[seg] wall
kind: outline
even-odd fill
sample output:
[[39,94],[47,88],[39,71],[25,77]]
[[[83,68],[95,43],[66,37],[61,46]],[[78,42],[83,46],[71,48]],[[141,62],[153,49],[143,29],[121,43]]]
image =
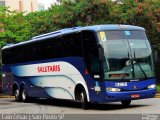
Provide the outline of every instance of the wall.
[[[30,13],[28,12],[33,12],[38,10],[38,0],[9,0],[5,0],[6,3],[5,6],[9,6],[10,8],[10,10],[17,10],[23,12],[21,11],[25,12]],[[21,1],[22,5],[21,6],[21,10],[20,7],[20,1]]]

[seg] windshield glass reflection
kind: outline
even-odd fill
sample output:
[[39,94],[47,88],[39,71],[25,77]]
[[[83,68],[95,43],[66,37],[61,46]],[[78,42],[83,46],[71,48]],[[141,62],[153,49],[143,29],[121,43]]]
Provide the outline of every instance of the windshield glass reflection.
[[104,31],[99,33],[101,41],[101,43],[104,49],[104,57],[105,55],[104,62],[104,71],[105,79],[140,79],[148,77],[153,77],[154,75],[154,71],[152,55],[151,48],[144,31]]

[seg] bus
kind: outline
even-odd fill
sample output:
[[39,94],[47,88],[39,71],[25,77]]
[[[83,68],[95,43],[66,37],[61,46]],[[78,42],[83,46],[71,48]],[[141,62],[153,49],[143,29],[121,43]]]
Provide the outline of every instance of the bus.
[[33,37],[32,39],[25,42],[21,42],[16,44],[11,44],[7,45],[2,48],[2,60],[3,64],[2,69],[3,84],[3,89],[7,94],[11,94],[15,96],[15,100],[21,102],[25,102],[32,98],[36,98],[73,100],[81,102],[82,108],[86,109],[90,103],[95,103],[120,102],[125,106],[129,106],[132,100],[135,100],[149,98],[153,98],[156,93],[156,81],[152,50],[144,28],[138,26],[128,25],[108,24],[106,25],[99,25],[80,27],[68,28],[48,33]]

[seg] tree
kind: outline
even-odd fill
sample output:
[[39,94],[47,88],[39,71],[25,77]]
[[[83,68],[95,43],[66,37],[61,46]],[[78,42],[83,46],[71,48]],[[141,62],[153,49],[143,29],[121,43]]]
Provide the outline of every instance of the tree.
[[9,43],[15,43],[19,42],[24,41],[30,38],[30,34],[31,34],[30,32],[31,26],[24,18],[23,13],[20,13],[16,11],[10,11],[8,8],[2,7],[0,9],[0,19],[1,29],[3,29],[3,32],[0,33],[0,43],[2,46]]
[[100,24],[128,24],[140,26],[144,27],[146,29],[152,44],[160,44],[160,10],[159,5],[160,7],[160,0],[121,0],[121,2],[113,2],[110,0],[61,0],[61,5],[53,5],[49,10],[30,13],[26,15],[15,11],[10,11],[6,8],[1,7],[0,12],[0,32],[1,30],[0,37],[1,38],[0,42],[2,46],[8,43],[15,43],[27,40],[34,36],[45,33],[65,28],[78,26],[82,26]]

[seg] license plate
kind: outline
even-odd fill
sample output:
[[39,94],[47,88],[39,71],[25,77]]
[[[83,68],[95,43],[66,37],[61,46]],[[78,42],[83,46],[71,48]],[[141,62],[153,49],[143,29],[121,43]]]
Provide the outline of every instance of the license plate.
[[132,93],[131,98],[139,98],[140,96],[140,94],[133,94]]

